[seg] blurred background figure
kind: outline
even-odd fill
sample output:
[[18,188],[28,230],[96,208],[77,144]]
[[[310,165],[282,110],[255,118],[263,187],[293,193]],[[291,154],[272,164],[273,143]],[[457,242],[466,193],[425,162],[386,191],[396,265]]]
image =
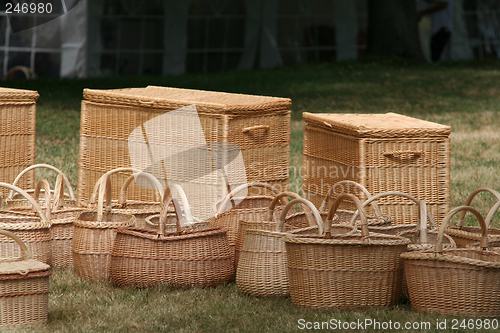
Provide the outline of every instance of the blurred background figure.
[[429,15],[432,20],[432,33],[430,41],[430,57],[433,62],[439,61],[444,53],[445,49],[449,49],[450,42],[453,31],[453,6],[454,8],[453,0],[417,0],[417,15],[419,20],[424,16]]

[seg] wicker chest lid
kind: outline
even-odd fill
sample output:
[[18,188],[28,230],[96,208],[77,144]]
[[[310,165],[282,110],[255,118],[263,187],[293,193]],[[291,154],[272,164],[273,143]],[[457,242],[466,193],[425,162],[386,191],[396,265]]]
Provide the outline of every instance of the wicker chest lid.
[[451,127],[394,113],[378,114],[323,114],[303,113],[303,118],[309,125],[316,126],[337,132],[358,137],[377,138],[392,137],[446,137],[450,135],[451,131]]
[[291,100],[287,98],[282,98],[263,96],[239,94],[209,91],[185,89],[153,86],[149,86],[145,88],[135,88],[104,90],[84,89],[83,95],[86,100],[92,102],[156,108],[174,109],[193,104],[205,112],[220,114],[264,113],[271,113],[277,110],[289,109],[291,104]]
[[19,89],[15,89],[0,87],[0,102],[9,101],[9,102],[16,101],[27,101],[32,102],[37,100],[39,96],[38,92],[36,91],[27,90]]
[[11,261],[13,260],[5,261],[0,261],[0,275],[6,275],[19,274],[24,275],[28,273],[38,272],[45,271],[50,269],[49,265],[37,260],[33,259],[28,259],[26,260],[21,260]]

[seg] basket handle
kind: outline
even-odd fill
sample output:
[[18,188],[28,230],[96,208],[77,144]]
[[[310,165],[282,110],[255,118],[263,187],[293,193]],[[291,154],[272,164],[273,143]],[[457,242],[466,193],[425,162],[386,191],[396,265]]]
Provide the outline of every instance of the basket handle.
[[[63,174],[64,181],[68,189],[70,197],[71,200],[75,200],[75,197],[71,184],[66,176],[61,170],[51,165],[47,164],[38,164],[27,167],[22,171],[21,171],[15,179],[12,185],[17,186],[17,184],[23,175],[29,171],[38,168],[46,168],[54,171],[59,174]],[[6,200],[11,200],[14,194],[12,189],[11,191],[10,189],[8,196]]]
[[277,204],[280,200],[286,204],[288,201],[287,197],[291,197],[295,199],[301,199],[301,197],[297,194],[293,192],[284,191],[276,195],[273,199],[268,207],[268,208],[265,221],[272,221],[274,215],[274,211]]
[[174,204],[174,208],[176,217],[176,233],[177,235],[181,233],[181,224],[182,216],[181,212],[180,207],[177,200],[165,191],[164,199],[162,203],[158,225],[157,233],[160,235],[165,235],[165,226],[168,213],[168,208],[172,202],[173,206]]
[[20,238],[15,234],[11,232],[6,230],[0,229],[0,234],[12,238],[19,246],[21,250],[22,258],[22,260],[26,260],[33,259],[33,257],[30,251],[29,250]]
[[415,157],[418,158],[424,155],[425,153],[424,151],[414,150],[395,150],[393,151],[388,151],[383,153],[384,157],[402,158],[403,156],[407,156],[407,158],[411,158]]
[[486,225],[489,227],[491,221],[495,213],[499,210],[500,206],[500,201],[498,201],[495,205],[494,204],[488,213],[485,219]]
[[355,205],[357,209],[357,212],[360,212],[362,221],[361,228],[361,237],[365,238],[369,237],[369,234],[367,218],[364,206],[359,199],[355,195],[345,193],[338,196],[336,200],[333,202],[326,219],[325,226],[324,234],[324,238],[332,238],[331,231],[331,227],[333,223],[333,217],[335,214],[342,201],[347,199],[352,201]]
[[[158,202],[162,202],[163,197],[161,184],[156,177],[146,172],[141,172],[137,177],[144,176],[157,190],[156,194],[156,198]],[[128,177],[122,186],[119,196],[118,202],[124,209],[127,203],[126,201],[127,191],[129,186],[136,177],[134,174]]]
[[[111,193],[112,191],[110,177],[103,177],[98,182],[98,187],[99,191],[98,194],[97,217],[97,222],[102,222],[104,216],[108,214],[111,210]],[[104,206],[104,200],[106,200],[106,206]]]
[[480,247],[484,249],[489,248],[488,239],[488,228],[484,219],[480,213],[475,209],[469,206],[458,206],[449,211],[443,220],[443,221],[439,230],[435,247],[435,254],[437,255],[442,253],[442,243],[444,235],[445,230],[450,221],[453,216],[459,212],[464,211],[468,211],[472,213],[476,217],[479,222],[481,229],[481,234]]
[[[184,213],[187,223],[193,223],[194,221],[188,201],[187,197],[182,187],[179,185],[175,183],[170,183],[165,191],[165,194],[161,197],[166,197],[164,196],[171,193],[170,188],[175,188],[179,194],[184,210]],[[179,210],[180,213],[183,210]]]
[[[103,174],[95,184],[91,198],[89,202],[89,206],[95,204],[98,191],[100,182],[102,179],[107,178],[114,173],[123,172],[146,173],[142,171],[142,170],[130,167],[121,167],[109,171]],[[161,189],[162,188],[161,183],[159,189]]]
[[50,185],[48,181],[44,179],[40,179],[36,185],[34,193],[34,200],[38,202],[42,186],[44,188],[45,194],[46,208],[45,213],[47,218],[51,220],[51,202],[52,204],[51,196],[51,192]]
[[275,195],[278,195],[280,192],[275,188],[269,184],[268,183],[258,182],[253,182],[249,183],[245,183],[238,186],[228,193],[215,210],[215,217],[216,217],[222,213],[224,208],[230,200],[235,197],[236,194],[245,189],[250,188],[260,187],[266,189],[270,191]]
[[[303,198],[299,197],[294,199],[286,204],[279,217],[278,222],[276,226],[276,232],[283,232],[284,225],[286,221],[286,216],[288,212],[295,204],[299,203],[304,205],[310,209],[311,214],[314,218],[318,227],[319,234],[323,234],[323,224],[321,216],[319,212],[313,204],[309,201]],[[284,194],[289,192],[283,192]]]
[[242,129],[242,133],[247,133],[253,131],[260,130],[269,131],[270,127],[269,125],[257,125],[248,127]]
[[[327,210],[329,205],[328,202],[330,197],[334,194],[336,194],[335,190],[337,186],[341,186],[345,184],[348,185],[353,185],[357,188],[360,189],[367,198],[368,199],[372,197],[371,193],[362,185],[354,181],[350,180],[344,180],[339,182],[338,182],[332,186],[329,190],[322,203],[319,209],[319,211],[325,211]],[[375,201],[371,203],[371,205],[377,218],[383,218],[381,211],[379,207]]]
[[[389,191],[387,192],[380,193],[376,195],[375,195],[363,203],[363,207],[365,207],[373,201],[374,201],[380,198],[388,196],[399,196],[407,198],[411,200],[417,204],[418,206],[421,202],[414,197],[409,194],[403,192],[397,191]],[[430,222],[431,227],[436,228],[437,226],[435,222],[434,218],[430,212],[427,212],[427,220],[429,224]],[[356,211],[351,219],[350,224],[353,226],[358,215],[358,212]],[[420,215],[416,225],[420,225],[420,220],[421,222],[422,218]],[[420,207],[419,209],[419,214],[420,212]]]
[[43,212],[37,202],[25,191],[18,187],[4,182],[0,182],[0,187],[4,187],[12,191],[16,192],[20,194],[26,199],[27,199],[29,203],[33,206],[35,210],[38,214],[41,219],[41,221],[47,222],[48,221],[45,214]]
[[[468,197],[463,205],[466,206],[470,206],[473,200],[476,196],[478,194],[482,192],[488,192],[492,194],[496,197],[499,202],[500,200],[500,193],[497,191],[493,189],[486,187],[482,187],[473,191]],[[457,224],[458,227],[462,227],[464,222],[466,211],[461,211],[460,213],[459,220]]]

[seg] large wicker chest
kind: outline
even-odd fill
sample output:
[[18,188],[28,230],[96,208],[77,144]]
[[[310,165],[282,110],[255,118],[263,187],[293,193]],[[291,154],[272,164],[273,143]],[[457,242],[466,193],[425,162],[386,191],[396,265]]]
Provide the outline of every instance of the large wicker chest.
[[[36,120],[36,104],[39,94],[35,91],[5,88],[0,88],[0,181],[10,183],[12,183],[18,174],[27,167],[33,165],[35,161],[35,142]],[[34,173],[32,172],[21,180],[18,186],[22,188],[34,188]],[[3,189],[0,193],[6,197],[8,190]]]
[[[288,183],[291,99],[162,87],[149,86],[145,88],[136,88],[109,90],[99,90],[85,89],[81,118],[79,168],[78,193],[79,203],[90,197],[95,182],[105,172],[118,167],[127,167],[131,166],[128,142],[130,134],[154,118],[179,109],[195,105],[204,138],[213,154],[212,143],[217,142],[228,142],[241,149],[247,181],[258,180],[285,187]],[[194,159],[165,171],[172,176],[167,178],[176,178],[176,173],[193,171],[196,184],[178,184],[195,188],[184,188],[187,193],[194,213],[205,217],[212,208],[207,206],[205,199],[213,189],[206,184],[212,181],[209,176],[200,176],[198,160]],[[175,144],[188,146],[193,145],[193,135],[189,135],[185,125],[179,122],[179,126],[175,128],[160,126],[146,134],[149,141],[162,141],[166,131],[176,131]],[[128,191],[128,199],[149,201],[155,199],[153,191],[132,184]],[[117,198],[119,187],[129,175],[118,173],[116,181],[112,180],[113,197]],[[221,188],[215,195],[221,199],[226,193]]]
[[[307,123],[304,130],[304,164],[303,189],[305,197],[311,200],[318,207],[331,186],[344,179],[352,180],[364,185],[372,195],[388,191],[402,191],[427,202],[430,211],[439,224],[449,210],[450,196],[450,127],[393,113],[381,114],[320,114],[304,113],[303,118]],[[415,223],[418,211],[408,199],[396,197],[385,197],[377,201],[381,207],[383,213],[393,216],[395,223]],[[354,208],[348,205],[343,208],[350,209]],[[334,189],[338,193],[344,189]]]

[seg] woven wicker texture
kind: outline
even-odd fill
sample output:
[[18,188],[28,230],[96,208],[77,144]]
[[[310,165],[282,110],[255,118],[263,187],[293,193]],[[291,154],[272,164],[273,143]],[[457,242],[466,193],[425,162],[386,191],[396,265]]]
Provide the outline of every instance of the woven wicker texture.
[[[157,231],[152,230],[131,228],[127,229],[118,229],[112,252],[112,257],[110,267],[110,278],[118,286],[129,285],[140,287],[152,286],[165,284],[178,287],[199,287],[212,286],[229,282],[234,274],[233,256],[230,250],[226,232],[226,229],[212,228],[197,230],[181,229],[182,216],[176,199],[169,196],[166,191]],[[176,232],[166,232],[166,219],[170,203],[174,203],[176,219]]]
[[[25,168],[35,163],[35,138],[36,116],[36,101],[39,96],[36,91],[23,90],[6,88],[0,88],[0,182],[12,183],[18,174]],[[30,173],[18,186],[22,188],[34,188],[34,173]],[[3,187],[0,192],[5,198],[7,195],[7,190]]]
[[[283,238],[286,234],[285,227],[290,219],[287,213],[298,203],[305,205],[310,212],[318,229],[322,231],[323,224],[322,217],[312,203],[302,198],[298,198],[291,201],[285,206],[276,222],[272,223],[271,222],[265,223],[264,228],[270,227],[274,223],[274,230],[263,230],[247,229],[245,239],[240,254],[236,277],[237,286],[241,292],[254,296],[264,297],[271,296],[285,296],[289,295],[288,269],[287,262],[285,244]],[[343,232],[355,232],[355,227],[351,228],[347,227]]]
[[[481,227],[471,226],[464,226],[465,215],[466,211],[462,211],[459,216],[459,220],[456,226],[451,226],[447,227],[446,232],[448,234],[453,238],[459,248],[466,247],[471,244],[478,243],[481,238]],[[473,191],[468,197],[463,205],[466,206],[471,206],[473,199],[479,194],[484,192],[492,194],[500,202],[500,193],[493,189],[485,187],[481,187]],[[489,227],[489,223],[496,209],[494,211],[492,206],[487,217],[488,227],[488,233],[489,241],[494,241],[492,242],[500,241],[500,229]]]
[[[35,200],[26,192],[19,188],[9,184],[0,182],[0,188],[5,188],[16,192],[22,195],[32,206],[35,212],[34,214],[28,214],[18,213],[6,210],[0,211],[0,229],[10,231],[17,235],[27,247],[35,259],[50,265],[51,263],[51,246],[50,229],[51,223]],[[0,255],[7,257],[20,257],[19,247],[9,237],[0,236]]]
[[[117,228],[129,227],[135,223],[135,219],[133,215],[118,213],[114,213],[111,208],[111,183],[109,177],[105,177],[99,184],[97,210],[83,212],[79,214],[74,222],[74,235],[72,244],[73,262],[76,271],[78,275],[85,279],[107,280],[109,276],[109,264],[111,257],[111,252],[116,233]],[[104,211],[104,204],[106,204],[106,211]],[[103,201],[106,197],[106,203]]]
[[[450,152],[449,127],[391,113],[370,115],[348,114],[314,114],[304,113],[303,117],[308,124],[304,130],[304,175],[303,180],[304,196],[318,206],[330,188],[337,182],[344,179],[356,181],[362,185],[373,195],[393,190],[402,191],[427,202],[430,211],[439,224],[449,209],[450,195]],[[408,212],[404,208],[409,202],[403,198],[398,199],[389,198],[378,203],[383,213],[403,223],[409,223],[416,218],[417,212]],[[343,209],[353,210],[352,203],[343,205]]]
[[[242,152],[248,181],[264,181],[274,185],[287,186],[288,180],[290,131],[290,99],[267,97],[149,86],[144,88],[109,90],[97,90],[85,89],[81,120],[78,195],[79,201],[88,199],[92,193],[89,184],[94,184],[101,175],[108,170],[131,165],[127,139],[133,130],[152,118],[188,105],[196,105],[206,142],[230,142],[238,145]],[[215,180],[209,177],[196,184],[176,182],[184,188],[187,193],[200,191],[221,198],[228,193],[221,188],[213,188],[212,183],[218,181],[218,175]],[[189,197],[194,208],[193,215],[204,216],[211,212],[211,207],[202,204],[205,198]],[[154,201],[153,193],[134,186],[130,191],[130,198],[134,200]],[[176,169],[196,175],[199,164],[195,160],[191,166],[185,163],[169,170],[175,173]],[[180,133],[177,144],[189,146],[193,143],[187,141],[185,133]],[[126,179],[121,178],[113,184],[121,184]],[[161,129],[154,134],[161,138]],[[115,187],[112,192],[117,193],[120,189]],[[189,186],[196,186],[193,190]]]
[[43,325],[47,323],[48,315],[48,304],[49,284],[50,266],[34,259],[26,246],[18,236],[11,232],[0,229],[0,233],[1,237],[9,238],[19,249],[20,257],[1,256],[0,267],[0,327],[5,328],[9,327]]
[[286,246],[290,292],[292,303],[298,305],[311,308],[326,308],[347,309],[389,307],[399,300],[401,289],[402,265],[399,255],[406,250],[409,240],[401,237],[373,234],[369,235],[365,211],[358,198],[350,194],[342,194],[334,201],[330,214],[334,214],[343,200],[348,199],[353,201],[361,213],[362,223],[362,235],[340,235],[332,236],[330,229],[333,220],[326,220],[323,236],[314,236],[301,237],[288,235],[284,238]]
[[[468,206],[460,206],[451,210],[444,220],[440,228],[434,251],[414,251],[405,253],[400,256],[404,261],[410,300],[414,310],[422,312],[437,312],[444,315],[477,316],[486,316],[491,317],[500,316],[500,253],[488,250],[488,229],[482,215],[476,210]],[[460,211],[468,211],[474,214],[481,227],[481,240],[480,247],[474,248],[452,249],[442,249],[442,241],[444,232],[452,217]]]

